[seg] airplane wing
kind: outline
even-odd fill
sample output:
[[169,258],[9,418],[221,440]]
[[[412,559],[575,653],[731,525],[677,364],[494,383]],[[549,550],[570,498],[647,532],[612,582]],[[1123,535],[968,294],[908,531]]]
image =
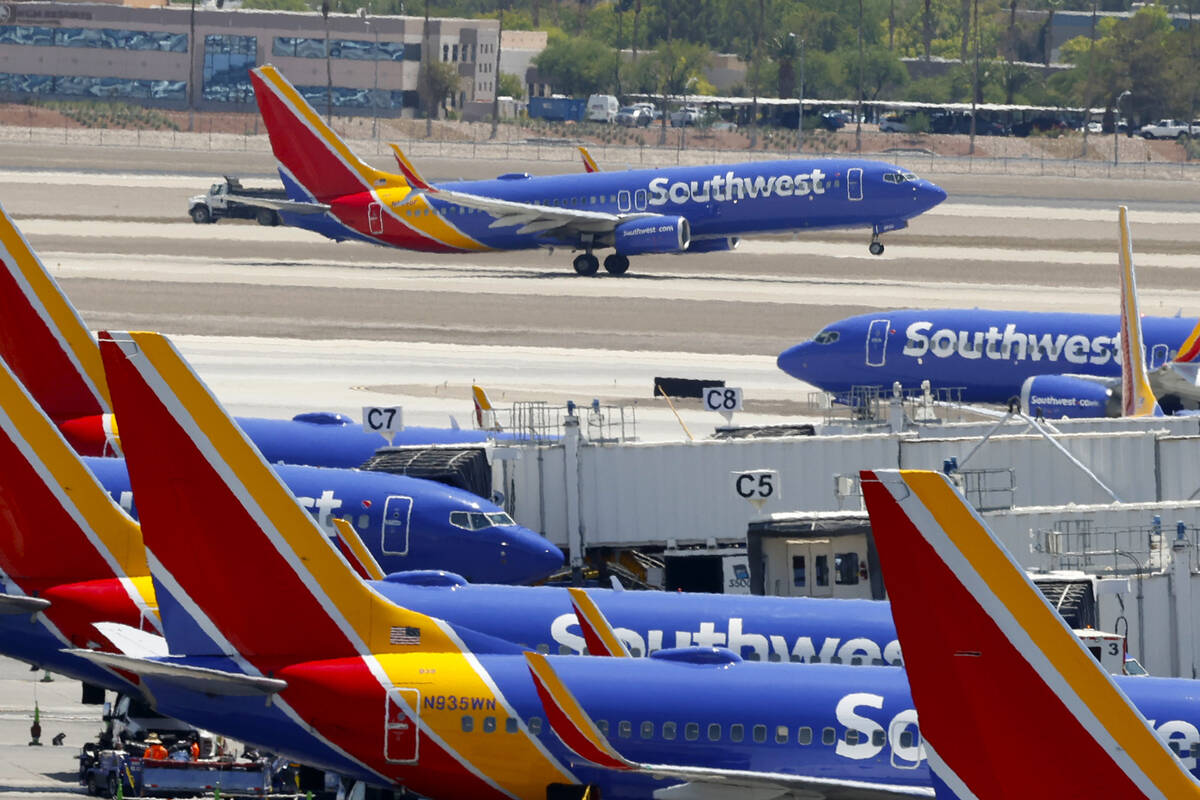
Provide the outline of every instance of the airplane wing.
[[0,615],[32,614],[47,608],[51,605],[50,601],[40,598],[18,595],[0,594]]
[[706,800],[736,792],[748,800],[771,800],[788,796],[805,800],[897,800],[915,797],[934,798],[934,790],[928,787],[895,785],[856,780],[678,765],[641,763],[628,760],[615,750],[541,654],[526,651],[525,656],[548,722],[561,741],[575,753],[592,764],[618,771],[633,772],[682,781],[677,785],[658,790],[654,794],[655,800]]
[[231,194],[226,199],[235,201],[244,205],[266,208],[281,212],[300,214],[321,214],[330,210],[330,205],[321,203],[274,199]]
[[280,692],[287,688],[287,681],[165,661],[153,660],[140,657],[81,649],[69,649],[63,651],[100,665],[129,672],[145,677],[158,679],[192,691],[221,696],[269,696]]
[[394,154],[402,173],[414,190],[402,203],[407,203],[420,196],[436,199],[487,213],[496,218],[488,227],[495,228],[518,226],[517,234],[544,233],[551,236],[561,235],[566,239],[577,233],[605,234],[612,232],[620,223],[630,220],[658,215],[641,212],[615,214],[505,200],[468,193],[437,188],[422,177],[398,146],[391,144]]

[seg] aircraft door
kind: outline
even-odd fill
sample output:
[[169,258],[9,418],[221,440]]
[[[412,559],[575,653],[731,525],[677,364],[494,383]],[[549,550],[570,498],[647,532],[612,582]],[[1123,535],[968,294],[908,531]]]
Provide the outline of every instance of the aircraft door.
[[411,497],[394,495],[387,498],[385,504],[382,528],[382,536],[381,549],[384,554],[391,555],[407,555],[409,546],[409,534],[413,501]]
[[916,713],[912,710],[898,714],[890,723],[888,737],[891,765],[898,769],[916,769],[925,755],[916,718]]
[[1167,345],[1163,344],[1157,344],[1152,348],[1148,365],[1148,370],[1154,370],[1160,368],[1167,362],[1169,355],[1169,349]]
[[847,187],[848,199],[851,201],[861,201],[863,198],[863,189],[862,185],[863,171],[861,167],[854,167],[847,170]]
[[368,223],[370,234],[382,234],[383,228],[382,207],[380,203],[373,202],[368,205]]
[[639,189],[634,194],[634,208],[639,211],[643,211],[646,209],[648,196],[646,189]]
[[414,763],[418,762],[419,744],[419,731],[420,691],[413,689],[392,688],[387,691],[386,700],[384,736],[384,759],[391,763]]
[[620,190],[618,193],[618,211],[623,212],[627,212],[631,210],[631,196],[629,190]]
[[868,330],[866,346],[866,366],[879,367],[884,366],[886,358],[886,345],[890,330],[890,320],[882,319],[876,319],[871,322]]

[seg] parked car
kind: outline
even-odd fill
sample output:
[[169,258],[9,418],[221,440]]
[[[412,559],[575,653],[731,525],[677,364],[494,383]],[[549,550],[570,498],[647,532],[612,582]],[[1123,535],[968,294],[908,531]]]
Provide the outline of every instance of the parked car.
[[699,109],[693,106],[686,106],[671,113],[670,118],[670,124],[675,127],[679,127],[697,124],[700,120],[702,115]]
[[620,108],[615,118],[615,122],[619,125],[626,127],[641,127],[649,125],[651,119],[651,115],[646,109],[635,106],[629,106]]
[[613,123],[620,108],[615,96],[609,95],[592,94],[588,99],[586,115],[586,120],[607,123]]
[[883,118],[878,125],[881,132],[909,132],[909,127],[906,118],[900,115],[891,115]]
[[651,102],[634,103],[632,107],[642,109],[645,113],[646,119],[651,122],[661,120],[662,116],[662,112],[657,109]]
[[1146,139],[1179,139],[1193,135],[1197,132],[1188,122],[1171,119],[1161,119],[1155,122],[1145,125],[1138,129],[1137,133]]
[[838,111],[831,111],[829,112],[823,112],[820,116],[820,124],[828,130],[835,131],[845,127],[849,120],[849,115],[844,112]]

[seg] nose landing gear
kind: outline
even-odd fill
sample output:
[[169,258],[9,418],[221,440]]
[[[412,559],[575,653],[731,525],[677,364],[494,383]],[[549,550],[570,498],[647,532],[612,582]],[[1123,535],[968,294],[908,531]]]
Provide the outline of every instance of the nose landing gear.
[[869,252],[873,255],[878,256],[884,253],[885,248],[883,244],[879,239],[879,234],[875,232],[869,245]]

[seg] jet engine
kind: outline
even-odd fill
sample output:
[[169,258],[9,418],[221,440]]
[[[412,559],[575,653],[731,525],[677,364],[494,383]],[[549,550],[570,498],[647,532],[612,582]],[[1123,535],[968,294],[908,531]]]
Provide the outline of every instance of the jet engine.
[[1022,386],[1020,397],[1021,410],[1027,414],[1054,419],[1061,418],[1090,418],[1120,415],[1120,402],[1112,389],[1094,380],[1068,375],[1041,375],[1027,378]]
[[617,226],[614,231],[614,247],[617,253],[625,256],[652,253],[675,253],[688,250],[690,242],[690,226],[686,218],[659,215],[629,220]]

